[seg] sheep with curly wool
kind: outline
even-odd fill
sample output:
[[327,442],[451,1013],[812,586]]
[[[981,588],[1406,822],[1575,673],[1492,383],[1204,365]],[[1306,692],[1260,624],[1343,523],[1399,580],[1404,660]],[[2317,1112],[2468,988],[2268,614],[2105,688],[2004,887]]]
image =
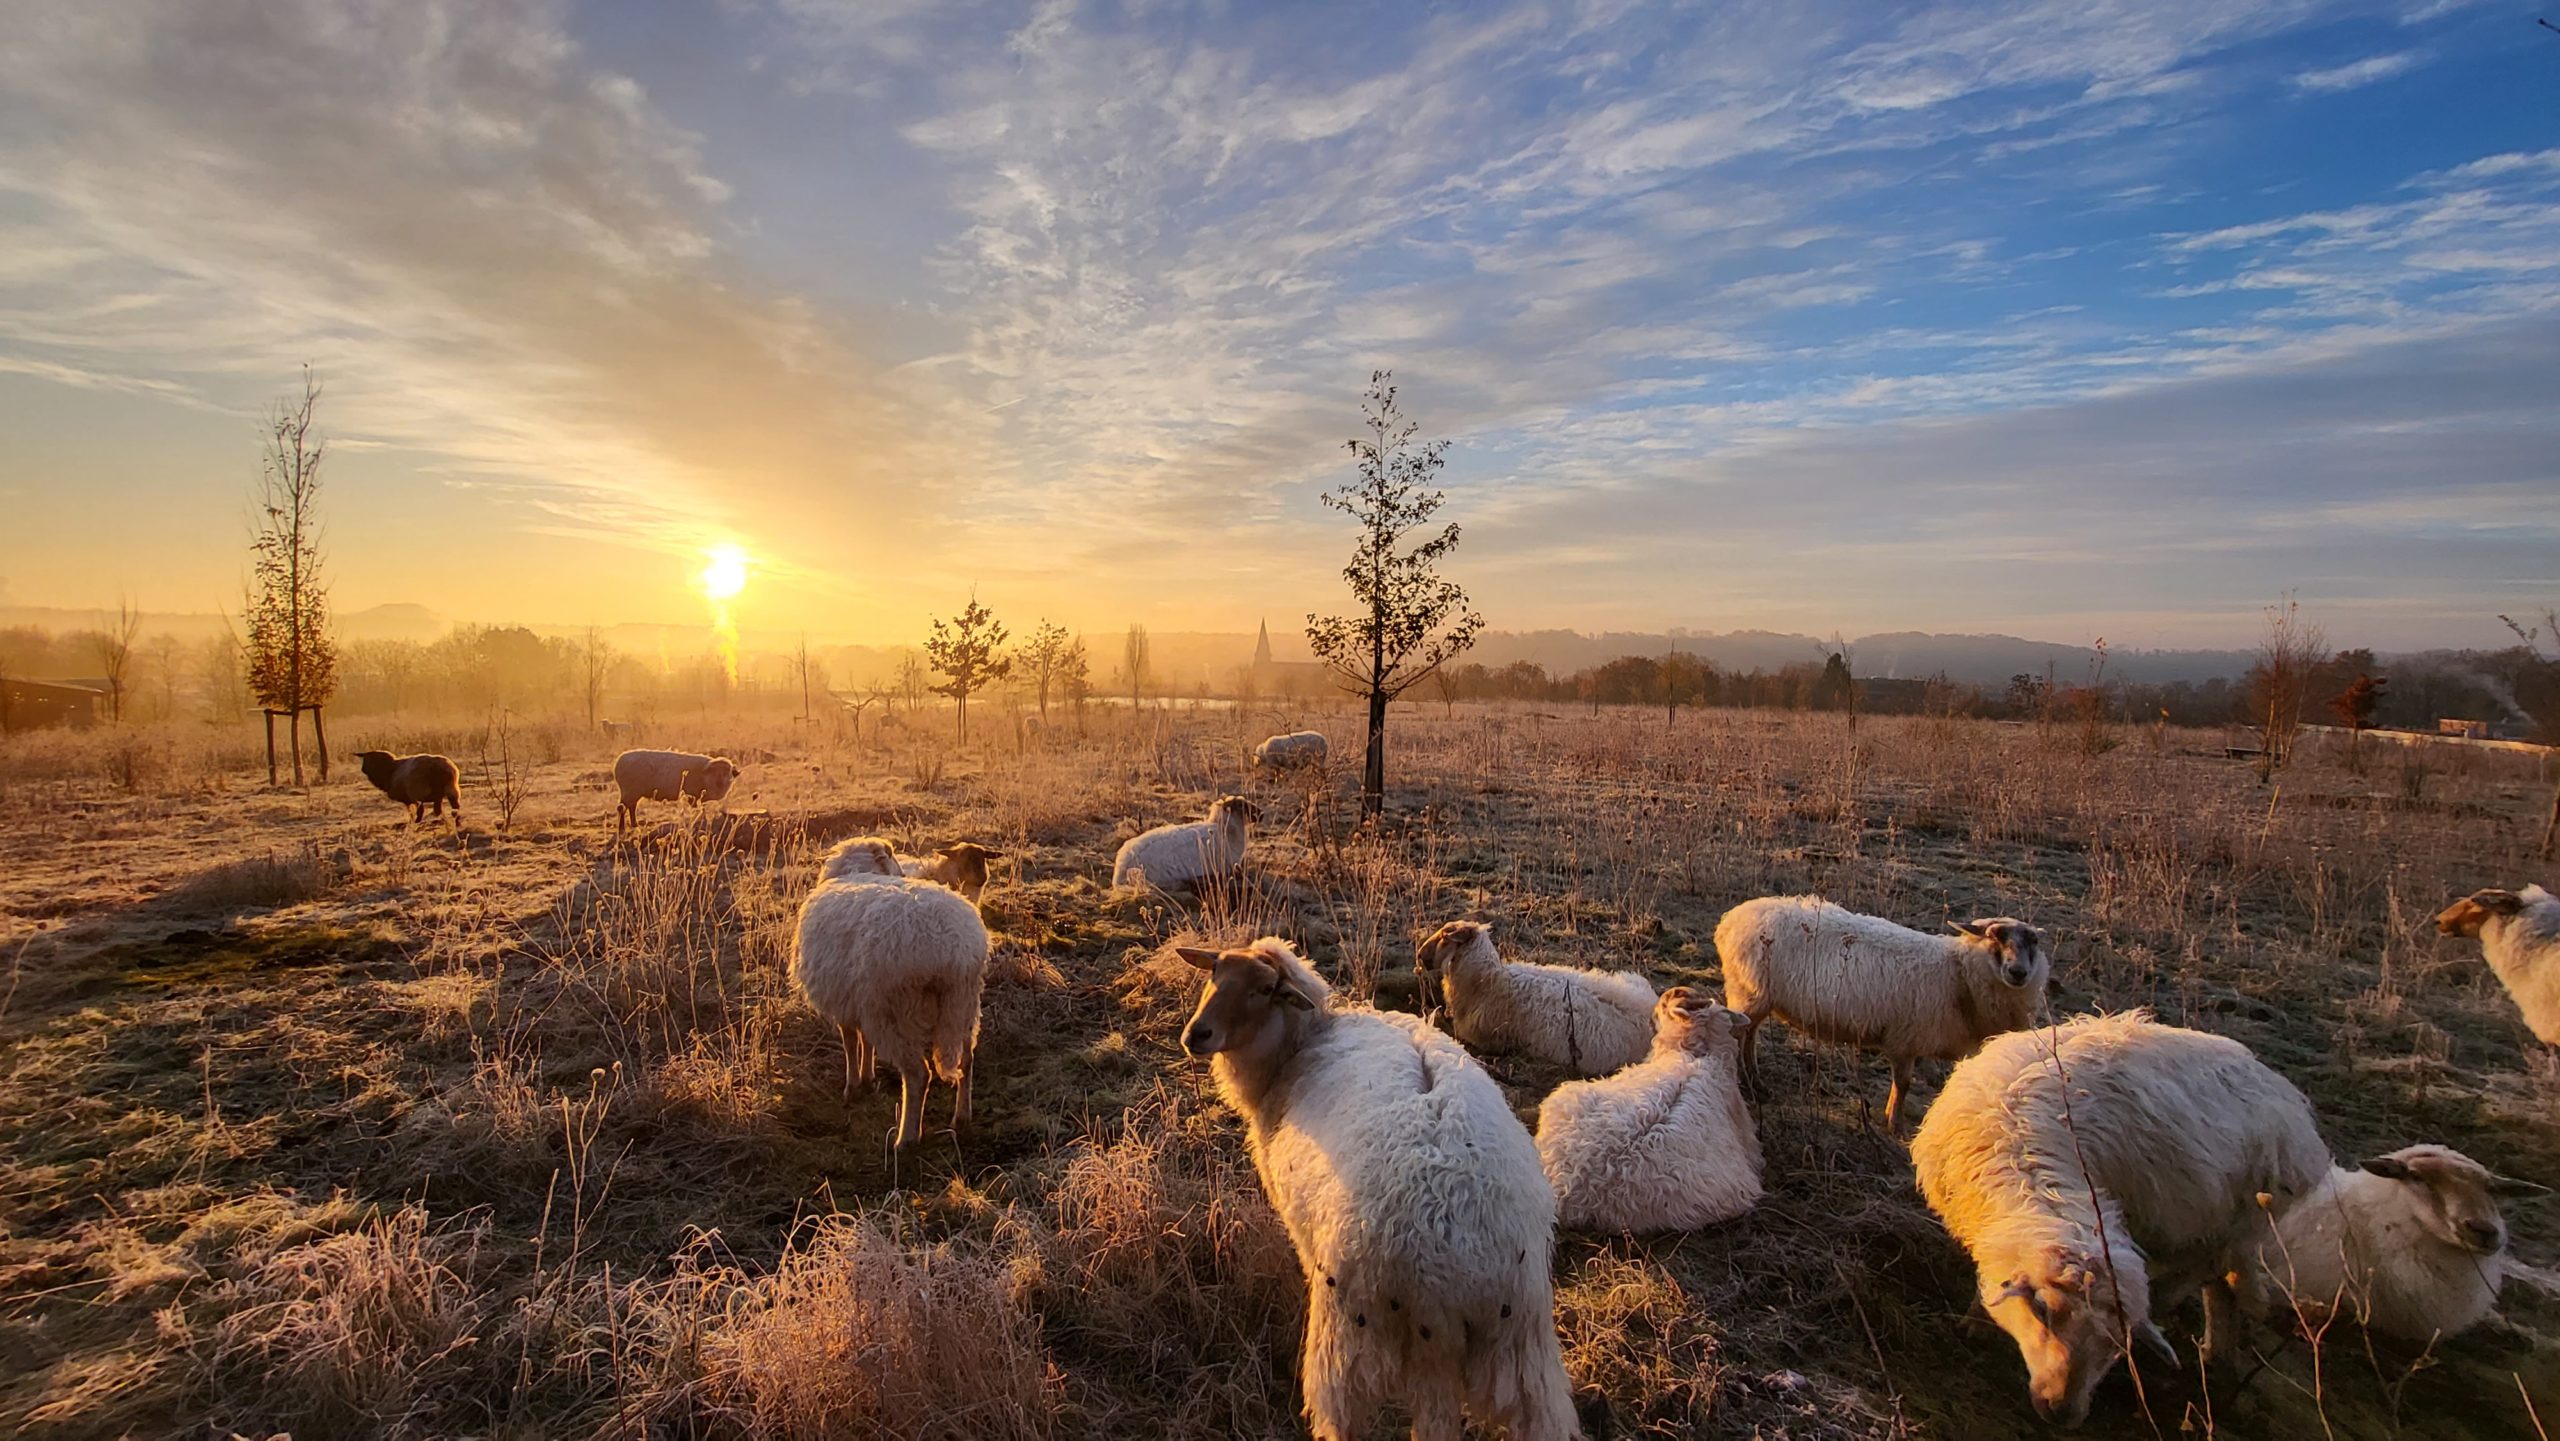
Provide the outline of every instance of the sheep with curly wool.
[[1209,1058],[1219,1090],[1243,1117],[1257,1173],[1299,1256],[1311,1300],[1300,1368],[1305,1411],[1317,1441],[1352,1441],[1381,1405],[1402,1404],[1418,1437],[1456,1438],[1465,1415],[1507,1428],[1512,1441],[1561,1441],[1577,1431],[1554,1319],[1549,1261],[1556,1209],[1533,1143],[1495,1084],[1456,1042],[1410,1017],[1333,1005],[1327,985],[1283,942],[1267,937],[1242,950],[1178,952],[1207,976],[1200,1001],[1182,1036],[1186,1053]]
[[1255,769],[1271,775],[1295,769],[1321,767],[1327,758],[1330,745],[1322,732],[1300,731],[1270,737],[1258,744],[1252,754],[1252,763]]
[[443,755],[428,753],[399,756],[384,750],[365,750],[354,754],[366,779],[388,797],[409,807],[413,825],[422,822],[430,805],[440,818],[450,803],[455,831],[460,832],[459,771],[455,763]]
[[2521,1011],[2529,1029],[2546,1046],[2560,1046],[2560,901],[2540,886],[2528,884],[2521,891],[2483,889],[2447,907],[2436,918],[2439,930],[2444,935],[2478,937],[2484,958]]
[[1761,1196],[1762,1153],[1755,1126],[1740,1091],[1736,1037],[1745,1019],[1689,987],[1673,987],[1658,1001],[1651,1053],[1645,1060],[1603,1079],[1564,1083],[1547,1096],[1539,1111],[1536,1140],[1545,1171],[1557,1195],[1559,1224],[1570,1228],[1633,1233],[1698,1229],[1748,1212]]
[[1885,1114],[1887,1129],[1900,1132],[1902,1107],[1917,1058],[1954,1061],[1994,1035],[2027,1027],[2044,1007],[2052,956],[2042,931],[2006,916],[1953,923],[1955,935],[1934,935],[1847,910],[1812,895],[1749,900],[1724,913],[1715,932],[1728,1005],[1748,1018],[1742,1049],[1742,1072],[1755,1083],[1758,1026],[1773,1014],[1813,1038],[1883,1053],[1892,1063],[1893,1077]]
[[1445,1013],[1449,1033],[1477,1051],[1511,1051],[1567,1067],[1578,1076],[1603,1076],[1644,1058],[1654,1041],[1657,996],[1649,980],[1630,972],[1607,972],[1505,960],[1497,951],[1489,925],[1458,920],[1443,925],[1417,945],[1415,970],[1426,1004]]
[[1225,881],[1241,871],[1249,845],[1248,823],[1260,818],[1260,808],[1243,796],[1227,795],[1212,803],[1206,821],[1158,826],[1126,841],[1115,855],[1112,880],[1113,887],[1150,888],[1166,892]]
[[974,906],[951,889],[926,880],[859,874],[821,884],[802,902],[790,965],[794,980],[819,1015],[837,1028],[845,1052],[845,1095],[871,1076],[875,1056],[901,1076],[901,1104],[892,1142],[902,1153],[919,1138],[929,1082],[938,1077],[954,1085],[954,1132],[964,1134],[969,1126],[974,1052],[990,941]]
[[2269,1223],[2319,1184],[2331,1165],[2308,1103],[2296,1088],[2230,1039],[2158,1024],[2138,1010],[1997,1036],[1957,1066],[1910,1148],[1922,1193],[1977,1266],[1977,1300],[2021,1348],[2037,1413],[2075,1425],[2086,1417],[2094,1388],[2138,1338],[2177,1364],[2177,1353],[2152,1320],[2154,1297],[2204,1292],[2207,1355],[2231,1343],[2236,1322],[2225,1282]]
[[619,791],[618,828],[636,824],[638,803],[643,800],[666,802],[694,801],[708,804],[726,798],[739,772],[735,763],[727,758],[663,750],[635,749],[622,752],[615,760],[612,774]]
[[989,862],[1005,858],[1008,852],[963,841],[939,846],[930,856],[921,858],[899,854],[888,840],[874,836],[856,836],[841,841],[831,848],[821,865],[820,882],[900,877],[929,880],[946,886],[976,904],[990,876]]
[[2365,1161],[2360,1168],[2333,1168],[2312,1193],[2286,1210],[2255,1246],[2240,1298],[2255,1315],[2289,1310],[2306,1330],[2315,1330],[2335,1315],[2378,1333],[2421,1343],[2463,1332],[2489,1316],[2510,1266],[2508,1231],[2497,1200],[2548,1194],[2545,1187],[2497,1175],[2461,1152],[2423,1143]]

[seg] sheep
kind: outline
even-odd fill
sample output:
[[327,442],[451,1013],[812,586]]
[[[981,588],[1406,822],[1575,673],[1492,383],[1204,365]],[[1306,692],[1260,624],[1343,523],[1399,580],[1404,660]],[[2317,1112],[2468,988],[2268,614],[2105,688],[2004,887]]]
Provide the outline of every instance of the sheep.
[[955,892],[933,881],[882,876],[823,882],[803,901],[790,964],[794,980],[812,1007],[839,1032],[845,1056],[845,1097],[871,1078],[875,1054],[901,1076],[901,1104],[891,1143],[901,1155],[920,1137],[927,1089],[937,1075],[955,1086],[953,1130],[964,1137],[969,1127],[974,1050],[990,941],[975,908]]
[[951,888],[973,903],[978,901],[989,876],[988,862],[1003,859],[1007,852],[968,842],[954,842],[937,848],[929,858],[899,855],[889,841],[872,835],[840,840],[822,862],[819,882],[902,877],[929,880]]
[[2253,1237],[2318,1184],[2331,1165],[2308,1103],[2296,1088],[2230,1039],[2161,1025],[2139,1010],[1998,1036],[1957,1066],[1912,1143],[1912,1154],[1923,1196],[1977,1265],[1977,1300],[2020,1347],[2038,1415],[2076,1425],[2086,1417],[2094,1387],[2138,1338],[2177,1362],[2176,1352],[2151,1319],[2154,1296],[2203,1289],[2208,1358],[2236,1338],[2226,1277],[2244,1260]]
[[2479,937],[2484,958],[2519,1008],[2529,1029],[2545,1046],[2560,1046],[2560,901],[2538,885],[2527,885],[2520,891],[2486,888],[2450,905],[2435,918],[2441,935]]
[[1282,941],[1266,937],[1241,950],[1176,949],[1207,980],[1181,1041],[1190,1057],[1209,1058],[1219,1090],[1244,1119],[1256,1171],[1298,1254],[1311,1300],[1300,1368],[1304,1410],[1317,1441],[1351,1441],[1382,1404],[1410,1410],[1414,1437],[1457,1438],[1463,1413],[1506,1426],[1513,1441],[1557,1441],[1577,1434],[1553,1316],[1550,1258],[1556,1208],[1531,1139],[1490,1078],[1456,1042],[1411,1017],[1333,1005],[1328,986]]
[[1261,818],[1260,808],[1243,796],[1227,795],[1212,804],[1206,821],[1159,826],[1128,840],[1116,852],[1112,881],[1113,887],[1154,888],[1166,891],[1224,881],[1240,871],[1248,849],[1248,822]]
[[1755,1127],[1739,1090],[1736,1037],[1745,1019],[1689,987],[1673,987],[1659,1000],[1650,1057],[1606,1079],[1564,1083],[1540,1107],[1536,1139],[1544,1168],[1557,1194],[1559,1224],[1572,1228],[1640,1233],[1700,1228],[1740,1216],[1760,1199],[1762,1155]]
[[2041,930],[2009,917],[1949,923],[1958,934],[1940,937],[1846,910],[1814,896],[1755,898],[1725,912],[1714,935],[1724,974],[1726,1004],[1749,1018],[1741,1047],[1745,1080],[1756,1087],[1758,1026],[1772,1014],[1816,1039],[1882,1052],[1892,1063],[1893,1077],[1885,1114],[1887,1130],[1897,1134],[1916,1059],[1956,1060],[1991,1036],[2028,1026],[2044,1005],[2052,954]]
[[1328,739],[1320,732],[1302,731],[1269,737],[1257,745],[1252,755],[1252,763],[1255,769],[1274,774],[1292,769],[1321,767],[1328,757]]
[[1505,961],[1496,950],[1488,925],[1458,920],[1443,925],[1417,945],[1415,970],[1426,1004],[1445,1011],[1449,1033],[1476,1050],[1514,1051],[1566,1067],[1580,1077],[1605,1075],[1644,1058],[1654,1039],[1657,998],[1651,983],[1640,975]]
[[428,753],[399,756],[383,750],[365,750],[354,754],[366,779],[390,799],[409,806],[414,824],[421,822],[431,805],[436,816],[442,816],[450,803],[455,830],[461,829],[457,765],[444,755]]
[[2508,1232],[2496,1200],[2548,1194],[2540,1185],[2499,1176],[2458,1151],[2424,1143],[2365,1161],[2359,1169],[2334,1168],[2309,1195],[2291,1207],[2257,1243],[2240,1297],[2254,1315],[2287,1308],[2310,1330],[2340,1313],[2376,1333],[2421,1342],[2459,1333],[2487,1318],[2509,1269]]
[[675,751],[636,749],[623,751],[615,760],[612,772],[620,792],[618,827],[636,825],[638,804],[641,800],[718,802],[727,796],[738,774],[738,767],[729,759]]

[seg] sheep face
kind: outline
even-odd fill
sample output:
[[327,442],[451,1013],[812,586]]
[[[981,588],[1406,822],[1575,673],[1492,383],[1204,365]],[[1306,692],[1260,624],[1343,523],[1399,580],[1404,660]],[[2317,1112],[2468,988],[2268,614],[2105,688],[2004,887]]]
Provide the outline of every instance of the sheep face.
[[1480,943],[1490,947],[1490,927],[1473,921],[1454,921],[1443,925],[1417,944],[1415,967],[1418,984],[1426,1010],[1447,1008],[1446,977],[1449,967],[1461,956]]
[[2013,918],[2001,917],[1949,923],[1955,930],[1972,940],[1991,962],[1993,973],[2004,984],[2016,989],[2042,985],[2049,976],[2051,957],[2044,934],[2036,928]]
[[2127,1351],[2127,1339],[2148,1328],[2148,1277],[2138,1253],[2118,1248],[2112,1279],[2097,1259],[2052,1247],[2033,1264],[1982,1295],[1982,1303],[1995,1322],[2016,1342],[2028,1369],[2030,1399],[2040,1418],[2074,1428],[2086,1420],[2095,1388]]
[[2499,1176],[2458,1151],[2435,1145],[2416,1145],[2361,1163],[2364,1171],[2412,1186],[2420,1202],[2415,1209],[2423,1224],[2441,1243],[2483,1258],[2501,1253],[2507,1245],[2507,1229],[2497,1204],[2497,1197],[2521,1198],[2548,1193],[2545,1187]]
[[2435,918],[2439,933],[2446,936],[2479,937],[2484,925],[2494,917],[2517,915],[2523,908],[2523,899],[2517,892],[2503,889],[2491,888],[2477,891],[2445,908]]
[[1242,1059],[1277,1048],[1287,1033],[1287,1011],[1311,1012],[1316,1003],[1258,949],[1217,951],[1182,946],[1176,950],[1186,962],[1207,975],[1202,996],[1181,1037],[1185,1053],[1197,1059],[1223,1053]]
[[1006,852],[967,842],[956,842],[937,848],[933,860],[925,868],[925,875],[973,900],[983,891],[989,876],[989,862],[1005,858]]
[[846,847],[828,862],[830,871],[837,876],[869,874],[896,877],[900,872],[893,849],[885,840],[865,840]]
[[1654,1051],[1656,1055],[1674,1052],[1704,1057],[1734,1046],[1736,1036],[1749,1022],[1741,1013],[1726,1009],[1705,993],[1682,985],[1664,992],[1657,1002],[1654,1013],[1656,1029]]
[[392,753],[380,750],[368,750],[355,753],[353,757],[358,762],[365,777],[378,788],[386,788],[393,773],[396,759]]
[[724,799],[730,791],[738,773],[736,765],[728,758],[716,758],[703,767],[685,770],[679,778],[680,791],[684,797],[705,802],[714,802]]

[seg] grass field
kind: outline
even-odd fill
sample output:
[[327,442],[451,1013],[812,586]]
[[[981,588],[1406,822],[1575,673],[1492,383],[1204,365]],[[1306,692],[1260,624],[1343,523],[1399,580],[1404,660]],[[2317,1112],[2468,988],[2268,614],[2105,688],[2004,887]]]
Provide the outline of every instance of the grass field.
[[[1168,941],[1287,936],[1349,995],[1409,1009],[1415,934],[1451,917],[1490,918],[1509,953],[1715,984],[1714,919],[1745,897],[1806,889],[1916,925],[2006,912],[2050,929],[2062,1011],[2134,1006],[2240,1039],[2307,1091],[2343,1157],[2436,1139],[2515,1176],[2560,1182],[2560,1078],[2468,943],[2436,939],[2430,914],[2475,887],[2560,879],[2529,857],[2551,781],[2528,756],[2319,752],[2265,786],[2212,735],[1762,712],[1564,713],[1399,707],[1385,824],[1363,832],[1343,783],[1264,786],[1247,893],[1200,909],[1108,892],[1118,841],[1246,784],[1239,757],[1263,733],[1311,722],[1357,753],[1348,714],[1181,711],[1053,726],[1047,743],[811,739],[784,721],[712,717],[645,737],[744,761],[727,820],[657,808],[634,843],[614,838],[608,745],[573,727],[335,723],[346,743],[443,750],[464,764],[464,828],[414,827],[347,766],[309,793],[270,790],[249,730],[22,734],[0,747],[0,1431],[29,1436],[1229,1436],[1293,1435],[1299,1278],[1227,1114],[1173,1039],[1195,988]],[[1769,1198],[1735,1224],[1682,1237],[1562,1239],[1558,1322],[1590,1435],[1990,1438],[2038,1434],[2014,1346],[1969,1310],[1971,1267],[1918,1201],[1903,1147],[1879,1131],[1885,1068],[1772,1030],[1763,1049]],[[786,972],[792,916],[828,841],[874,830],[914,847],[971,838],[1015,853],[984,899],[995,942],[971,1143],[936,1134],[892,1176],[881,1155],[894,1095],[841,1100],[835,1035],[794,997]],[[2420,1356],[2334,1330],[2317,1348],[2261,1332],[2243,1365],[2111,1379],[2084,1435],[2519,1438],[2560,1424],[2560,1291],[2533,1275],[2509,1286],[2503,1320]],[[2560,1203],[2510,1208],[2517,1252],[2539,1268],[2560,1258]],[[1526,1119],[1557,1073],[1495,1056],[1485,1061]]]

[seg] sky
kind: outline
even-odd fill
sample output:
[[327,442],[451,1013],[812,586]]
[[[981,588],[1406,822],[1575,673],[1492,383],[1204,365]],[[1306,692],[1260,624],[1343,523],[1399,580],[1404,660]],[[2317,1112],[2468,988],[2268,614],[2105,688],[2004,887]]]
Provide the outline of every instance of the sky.
[[413,602],[463,620],[695,622],[707,553],[746,556],[740,624],[845,641],[911,640],[974,593],[1015,624],[1242,631],[1341,607],[1351,532],[1318,498],[1343,481],[1369,373],[1392,368],[1408,415],[1450,445],[1441,479],[1465,539],[1448,564],[1495,628],[1994,631],[2123,647],[2245,644],[2288,591],[2343,644],[2499,644],[2498,616],[2560,603],[2560,38],[2493,0],[2124,0],[2120,3],[1332,4],[907,0],[101,0],[20,7],[0,45],[0,604],[237,609],[262,414],[311,370],[323,386],[329,558],[340,610]]

